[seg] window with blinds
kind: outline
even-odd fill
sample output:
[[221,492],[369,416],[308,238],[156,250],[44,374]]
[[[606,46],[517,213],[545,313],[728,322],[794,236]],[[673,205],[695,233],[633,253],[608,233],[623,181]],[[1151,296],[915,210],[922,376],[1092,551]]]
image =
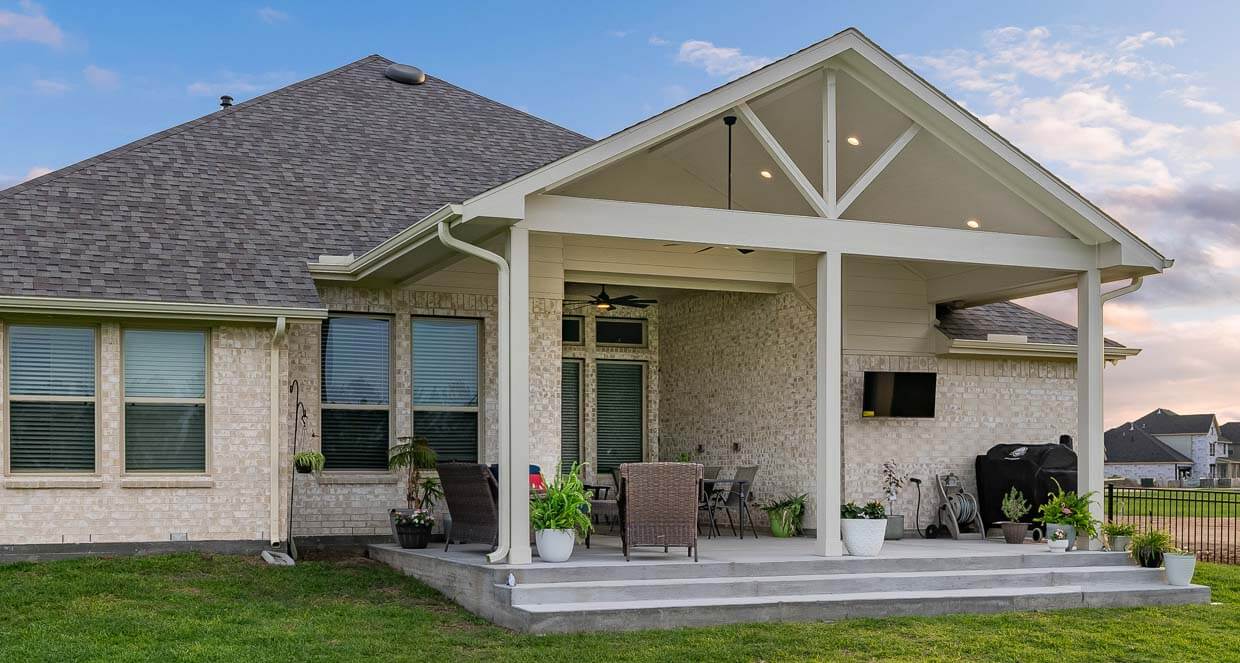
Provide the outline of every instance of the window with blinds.
[[597,376],[597,470],[600,474],[609,472],[623,463],[642,462],[645,424],[644,409],[644,366],[641,362],[599,361],[596,366]]
[[207,332],[200,330],[169,330],[125,329],[122,334],[124,413],[124,466],[126,472],[206,472],[208,371]]
[[387,318],[358,316],[332,316],[322,324],[322,344],[321,450],[325,457],[325,470],[387,470],[390,444],[389,391],[390,324]]
[[562,360],[561,409],[561,472],[567,472],[580,461],[581,403],[581,372],[582,362],[578,360]]
[[477,462],[479,433],[479,354],[480,324],[476,319],[415,318],[412,323],[412,348],[414,435],[427,438],[441,461],[458,461]]
[[8,329],[9,373],[9,467],[12,472],[91,472],[95,471],[96,395],[95,327],[12,325]]

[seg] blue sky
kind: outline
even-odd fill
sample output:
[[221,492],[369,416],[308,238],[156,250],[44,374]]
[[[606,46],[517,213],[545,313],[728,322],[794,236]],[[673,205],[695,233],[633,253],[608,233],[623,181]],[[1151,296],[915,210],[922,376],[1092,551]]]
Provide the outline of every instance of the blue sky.
[[[1014,3],[775,2],[587,3],[284,3],[28,2],[0,0],[0,188],[210,112],[224,92],[243,100],[374,53],[419,66],[439,77],[598,138],[849,26],[859,28],[1176,260],[1177,267],[1133,296],[1108,304],[1108,333],[1146,350],[1141,357],[1108,371],[1108,423],[1117,423],[1157,406],[1240,415],[1225,386],[1240,370],[1240,326],[1240,113],[1240,50],[1233,29],[1240,24],[1240,3],[1045,2],[1016,7]],[[1071,297],[1040,299],[1036,306],[1069,320],[1072,316]]]

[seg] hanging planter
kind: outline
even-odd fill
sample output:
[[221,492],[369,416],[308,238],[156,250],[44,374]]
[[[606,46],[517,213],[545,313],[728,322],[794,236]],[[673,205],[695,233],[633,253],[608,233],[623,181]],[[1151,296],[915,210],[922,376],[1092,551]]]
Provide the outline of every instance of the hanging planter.
[[303,451],[295,454],[293,459],[294,467],[297,473],[305,474],[322,472],[325,466],[325,458],[323,454],[317,451]]

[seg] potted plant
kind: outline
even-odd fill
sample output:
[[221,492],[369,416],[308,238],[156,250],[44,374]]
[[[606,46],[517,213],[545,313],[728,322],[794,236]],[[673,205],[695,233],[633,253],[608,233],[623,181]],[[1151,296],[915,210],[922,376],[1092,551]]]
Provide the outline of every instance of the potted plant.
[[1001,509],[1004,515],[1008,520],[1000,523],[1007,544],[1023,544],[1030,524],[1020,521],[1024,516],[1030,512],[1031,507],[1019,490],[1014,485],[1001,501]]
[[423,474],[435,468],[437,455],[425,437],[400,437],[401,443],[390,450],[389,469],[405,472],[407,509],[391,509],[390,518],[395,538],[404,548],[406,542],[422,544],[411,547],[425,548],[428,541],[435,522],[433,511],[436,501],[443,496],[442,488],[437,478]]
[[1047,537],[1048,549],[1052,552],[1066,552],[1071,544],[1067,529],[1060,528],[1055,530]]
[[788,495],[781,499],[770,503],[761,508],[767,513],[773,537],[784,538],[800,535],[802,531],[802,522],[808,494]]
[[293,462],[296,472],[304,474],[322,472],[325,466],[325,457],[320,451],[303,451],[294,454]]
[[1132,558],[1145,568],[1159,568],[1163,563],[1165,554],[1171,547],[1171,538],[1168,533],[1158,530],[1150,530],[1132,535],[1130,551]]
[[1195,552],[1177,548],[1169,548],[1163,558],[1167,580],[1170,585],[1185,586],[1191,584],[1197,559]]
[[1093,518],[1090,508],[1093,501],[1094,492],[1080,495],[1074,492],[1065,492],[1056,480],[1057,492],[1049,494],[1049,501],[1040,507],[1041,521],[1046,527],[1046,536],[1051,539],[1056,530],[1065,530],[1068,543],[1067,551],[1074,550],[1077,536],[1097,537],[1099,522]]
[[883,486],[887,501],[887,522],[885,534],[885,538],[889,540],[898,540],[903,538],[904,528],[904,516],[891,514],[894,509],[894,500],[907,481],[908,475],[900,472],[894,460],[890,460],[882,464]]
[[887,526],[885,509],[880,501],[872,501],[861,507],[851,501],[841,506],[841,532],[844,545],[849,555],[867,557],[877,556],[881,550]]
[[565,562],[571,557],[576,537],[586,535],[592,528],[590,517],[590,497],[581,479],[579,465],[575,463],[569,473],[557,472],[551,481],[545,483],[545,491],[532,493],[530,499],[530,516],[539,558],[547,562]]
[[1112,551],[1125,551],[1131,543],[1132,537],[1135,532],[1135,526],[1125,523],[1108,522],[1101,527],[1106,540],[1107,548]]

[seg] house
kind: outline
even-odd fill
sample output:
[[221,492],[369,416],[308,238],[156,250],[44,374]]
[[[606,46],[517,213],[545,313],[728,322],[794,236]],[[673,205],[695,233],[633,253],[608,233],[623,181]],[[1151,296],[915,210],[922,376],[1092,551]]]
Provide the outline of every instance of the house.
[[[1194,414],[1182,415],[1165,408],[1158,408],[1136,420],[1122,425],[1107,432],[1107,470],[1109,474],[1136,479],[1151,478],[1161,481],[1184,479],[1227,478],[1234,476],[1231,466],[1232,442],[1221,434],[1222,430],[1214,414]],[[1177,474],[1169,474],[1168,463],[1175,464]],[[1149,444],[1150,437],[1157,439],[1162,445]],[[1159,464],[1159,469],[1143,467],[1151,464]],[[1175,455],[1167,454],[1168,450],[1174,451]],[[1144,435],[1133,433],[1140,430]]]
[[[707,464],[758,465],[757,498],[809,492],[816,555],[841,555],[839,502],[879,497],[882,463],[891,460],[922,479],[953,471],[972,486],[973,457],[998,442],[1045,443],[1074,435],[1084,491],[1103,485],[1102,379],[1104,364],[1137,353],[1102,338],[1102,304],[1172,265],[1166,258],[854,29],[845,31],[597,142],[376,55],[230,107],[0,192],[0,329],[4,404],[0,424],[0,545],[257,547],[303,537],[337,542],[385,535],[388,509],[403,504],[399,477],[386,469],[387,449],[403,436],[427,436],[442,459],[499,463],[501,541],[491,560],[530,564],[526,467],[581,459],[599,476],[621,462],[692,457]],[[862,387],[868,371],[934,373],[933,417],[862,417]],[[1079,330],[1011,303],[1009,299],[1067,290],[1078,293]],[[292,475],[291,453],[321,448],[328,462],[322,475]],[[905,491],[895,508],[912,515],[915,497]],[[625,307],[627,294],[654,304]]]
[[1130,422],[1105,432],[1104,438],[1106,454],[1106,472],[1109,477],[1120,477],[1134,481],[1152,481],[1157,485],[1173,485],[1192,473],[1193,460],[1146,430]]

